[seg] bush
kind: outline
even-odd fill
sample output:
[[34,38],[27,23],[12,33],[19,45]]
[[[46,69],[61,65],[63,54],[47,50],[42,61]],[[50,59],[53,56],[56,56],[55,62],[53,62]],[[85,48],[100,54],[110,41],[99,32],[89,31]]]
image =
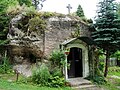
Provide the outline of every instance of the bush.
[[56,76],[62,77],[63,75],[61,69],[58,67],[54,67],[54,68],[50,70],[50,72],[53,77]]
[[38,84],[42,86],[44,86],[48,85],[48,82],[50,75],[49,71],[46,65],[44,64],[42,64],[39,68],[35,68],[33,71],[32,77],[32,81],[36,84]]
[[55,50],[57,51],[53,51],[50,57],[50,61],[52,61],[52,64],[55,66],[59,66],[60,68],[63,64],[64,59],[65,61],[65,56],[63,52],[59,50]]
[[55,68],[51,74],[50,73],[46,65],[44,64],[42,64],[39,68],[35,68],[33,71],[32,78],[33,83],[37,84],[41,86],[57,87],[61,87],[65,85],[65,80],[62,76],[62,74],[60,70],[61,69]]
[[63,77],[55,76],[51,76],[49,80],[49,86],[52,87],[63,87],[65,84],[65,79]]
[[93,83],[100,85],[104,85],[103,84],[107,83],[104,77],[105,76],[95,75],[94,76],[90,76],[85,79],[91,80]]

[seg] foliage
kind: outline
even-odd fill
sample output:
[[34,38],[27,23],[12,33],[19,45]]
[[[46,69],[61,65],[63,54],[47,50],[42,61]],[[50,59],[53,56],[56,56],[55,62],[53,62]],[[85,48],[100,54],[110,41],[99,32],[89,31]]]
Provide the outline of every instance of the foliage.
[[11,66],[9,62],[9,58],[5,56],[4,56],[2,60],[3,62],[1,66],[0,64],[0,73],[10,73],[12,70]]
[[93,76],[88,76],[86,79],[90,80],[94,83],[100,85],[102,85],[106,83],[106,81],[104,77],[99,75],[95,75]]
[[113,48],[114,50],[115,46],[116,45],[117,45],[119,41],[120,40],[116,38],[119,38],[119,34],[120,34],[118,26],[117,28],[117,23],[114,23],[114,21],[118,18],[115,12],[116,12],[116,11],[115,7],[116,8],[114,3],[113,1],[115,0],[108,0],[110,1],[106,0],[101,1],[103,2],[99,2],[98,16],[96,20],[95,19],[96,23],[95,24],[96,30],[93,34],[93,36],[92,36],[97,45],[105,50],[108,50],[109,47],[109,50]]
[[21,12],[19,11],[22,11],[23,10],[21,6],[19,5],[23,5],[24,2],[27,6],[30,6],[31,0],[1,0],[0,3],[0,40],[4,40],[7,39],[7,35],[9,27],[10,19],[17,14]]
[[75,38],[80,36],[80,30],[81,32],[80,27],[78,24],[76,27],[76,31],[72,32],[71,35],[72,38]]
[[64,77],[55,76],[51,76],[49,80],[50,80],[49,83],[50,81],[49,86],[52,87],[63,87],[65,85],[65,81]]
[[50,70],[50,73],[51,75],[49,79],[49,86],[52,87],[61,87],[65,86],[65,80],[62,73],[60,68],[58,67],[54,67],[54,68]]
[[52,64],[52,68],[49,68],[49,70],[45,64],[44,66],[44,64],[40,66],[40,68],[35,69],[32,76],[32,79],[34,83],[39,84],[43,86],[56,87],[61,87],[65,85],[65,80],[62,73],[61,68],[61,66],[64,64],[62,63],[65,59],[64,53],[60,51],[54,51],[51,55],[50,59],[52,63],[50,64]]
[[52,16],[55,16],[55,13],[49,12],[44,12],[40,14],[42,15],[41,16],[44,18],[48,18]]
[[119,16],[117,17],[120,18],[120,3],[118,3],[120,2],[116,3],[117,8],[117,12],[115,13]]
[[56,76],[63,77],[63,75],[61,69],[59,67],[55,67],[51,69],[50,68],[50,73],[54,78]]
[[[42,3],[46,0],[32,0],[32,3],[35,7],[35,9],[39,9],[37,8],[40,7],[41,10],[43,6],[43,4]],[[40,6],[38,6],[39,4]]]
[[119,46],[120,42],[120,36],[119,23],[120,23],[116,14],[116,5],[114,4],[114,0],[103,0],[99,2],[98,7],[98,15],[95,21],[96,21],[95,25],[96,31],[92,33],[92,36],[94,40],[95,41],[97,46],[101,47],[106,53],[106,59],[105,70],[104,74],[105,78],[107,76],[108,68],[108,60],[111,54],[115,51],[116,51]]
[[49,85],[48,84],[48,82],[50,75],[48,68],[45,64],[43,64],[38,68],[36,68],[33,70],[32,79],[33,82],[40,85],[41,86]]
[[24,4],[28,6],[31,6],[32,5],[32,1],[30,0],[16,0],[19,2],[20,6],[24,5]]
[[77,12],[76,10],[76,15],[80,17],[84,17],[84,13],[82,8],[81,5],[78,5]]
[[59,66],[60,67],[64,64],[65,58],[65,56],[63,52],[59,50],[55,50],[55,52],[54,50],[50,56],[50,61],[52,61],[52,64],[55,66]]
[[45,64],[43,64],[38,68],[34,69],[32,76],[32,79],[33,83],[37,84],[41,86],[57,87],[63,87],[65,85],[65,81],[64,77],[63,77],[60,69],[58,68],[54,69],[53,72],[50,72]]
[[42,35],[44,32],[44,28],[45,30],[46,25],[45,21],[38,17],[35,17],[30,19],[28,25],[29,23],[29,28],[28,26],[29,30],[35,31],[38,30],[40,30]]
[[119,74],[120,70],[120,67],[116,66],[112,67],[109,67],[108,71],[109,73],[118,72]]
[[117,51],[113,54],[112,53],[111,57],[116,57],[119,61],[120,59],[120,51],[119,50]]
[[18,4],[17,4],[13,6],[8,6],[7,11],[6,10],[7,16],[8,14],[10,18],[14,18],[13,17],[21,12],[22,12],[23,7]]
[[22,14],[26,16],[31,16],[31,17],[38,14],[34,7],[32,6],[28,7],[24,7],[22,11]]
[[103,74],[104,70],[103,72],[104,68],[104,62],[100,62],[98,68],[99,66],[99,69]]
[[[9,21],[9,17],[6,13],[7,8],[10,4],[11,5],[16,4],[16,0],[8,0],[10,1],[6,0],[1,0],[0,3],[0,38],[1,40],[5,40],[7,36],[8,29]],[[12,3],[13,1],[13,4]]]
[[9,40],[0,40],[0,45],[3,45],[8,44]]
[[119,80],[120,74],[120,67],[119,67],[113,66],[115,67],[109,67],[108,71],[108,75],[109,75],[107,78],[107,84],[103,86],[107,88],[105,89],[112,90],[120,90],[116,87],[120,85],[120,78]]

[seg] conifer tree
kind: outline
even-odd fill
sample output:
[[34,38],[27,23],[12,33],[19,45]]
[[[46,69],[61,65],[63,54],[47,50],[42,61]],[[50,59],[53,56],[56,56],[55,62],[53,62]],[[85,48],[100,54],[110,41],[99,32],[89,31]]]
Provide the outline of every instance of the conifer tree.
[[77,11],[76,12],[77,16],[82,17],[84,17],[84,12],[81,6],[82,5],[78,5]]
[[101,0],[98,4],[97,17],[95,21],[96,21],[95,26],[96,30],[97,31],[93,32],[92,36],[97,45],[105,51],[106,58],[105,67],[104,75],[105,77],[107,76],[108,68],[108,64],[109,58],[113,51],[114,51],[119,47],[120,43],[120,20],[118,20],[118,17],[116,13],[117,10],[116,5],[114,2],[116,0]]

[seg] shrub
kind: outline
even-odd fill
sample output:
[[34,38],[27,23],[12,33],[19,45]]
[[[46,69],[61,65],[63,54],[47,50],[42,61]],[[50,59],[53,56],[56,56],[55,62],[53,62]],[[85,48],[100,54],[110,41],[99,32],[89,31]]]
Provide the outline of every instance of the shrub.
[[95,75],[94,76],[90,76],[85,79],[91,80],[93,83],[100,85],[104,85],[103,84],[107,83],[104,77],[105,76]]
[[51,60],[53,65],[61,67],[63,64],[64,59],[65,61],[65,56],[63,52],[59,50],[54,50],[56,51],[53,51],[50,57],[50,62]]
[[39,68],[35,68],[33,71],[32,76],[32,81],[36,84],[38,84],[42,86],[48,85],[48,82],[50,75],[48,68],[45,64],[42,64]]
[[50,72],[53,77],[56,76],[62,77],[63,75],[61,69],[58,67],[54,67],[54,68],[50,70]]
[[50,74],[48,69],[46,65],[44,64],[42,64],[39,68],[35,68],[33,71],[33,73],[31,77],[32,77],[32,79],[33,83],[37,84],[41,86],[57,87],[61,87],[65,85],[65,80],[62,76],[61,70],[57,68],[53,70],[54,71]]
[[49,80],[49,86],[52,87],[63,87],[65,84],[65,79],[63,77],[55,76],[53,77],[52,75]]

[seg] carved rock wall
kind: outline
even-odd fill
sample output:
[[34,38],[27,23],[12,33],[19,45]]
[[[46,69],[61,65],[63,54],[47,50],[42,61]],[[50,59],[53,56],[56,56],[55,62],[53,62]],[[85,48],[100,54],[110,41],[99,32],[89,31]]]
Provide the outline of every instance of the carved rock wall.
[[[79,30],[77,28],[79,25],[80,36],[85,36],[90,37],[91,32],[89,31],[89,27],[86,23],[82,22],[79,18],[71,16],[69,16],[65,15],[61,17],[55,16],[45,19],[46,23],[47,23],[44,35],[41,35],[39,30],[37,31],[32,31],[30,32],[29,28],[27,28],[24,30],[22,30],[24,29],[19,27],[19,22],[20,24],[21,20],[26,20],[27,23],[29,19],[24,16],[20,14],[21,15],[18,15],[14,18],[11,21],[10,29],[8,35],[8,39],[10,39],[10,43],[8,44],[12,47],[9,50],[9,51],[11,55],[13,60],[17,62],[21,60],[21,62],[25,61],[26,59],[30,59],[31,57],[31,55],[37,58],[41,58],[43,56],[43,52],[45,51],[45,53],[44,55],[47,56],[55,49],[59,48],[59,45],[66,40],[72,38],[71,34]],[[21,58],[20,59],[20,60],[17,59]]]
[[45,32],[45,55],[49,55],[51,51],[53,51],[55,49],[59,48],[59,45],[63,42],[68,39],[73,38],[71,34],[75,32],[77,32],[78,29],[77,28],[79,25],[80,35],[78,36],[83,37],[81,36],[90,37],[91,33],[89,29],[89,26],[85,23],[80,20],[76,17],[65,16],[63,17],[53,17],[48,19],[47,26],[47,30]]

